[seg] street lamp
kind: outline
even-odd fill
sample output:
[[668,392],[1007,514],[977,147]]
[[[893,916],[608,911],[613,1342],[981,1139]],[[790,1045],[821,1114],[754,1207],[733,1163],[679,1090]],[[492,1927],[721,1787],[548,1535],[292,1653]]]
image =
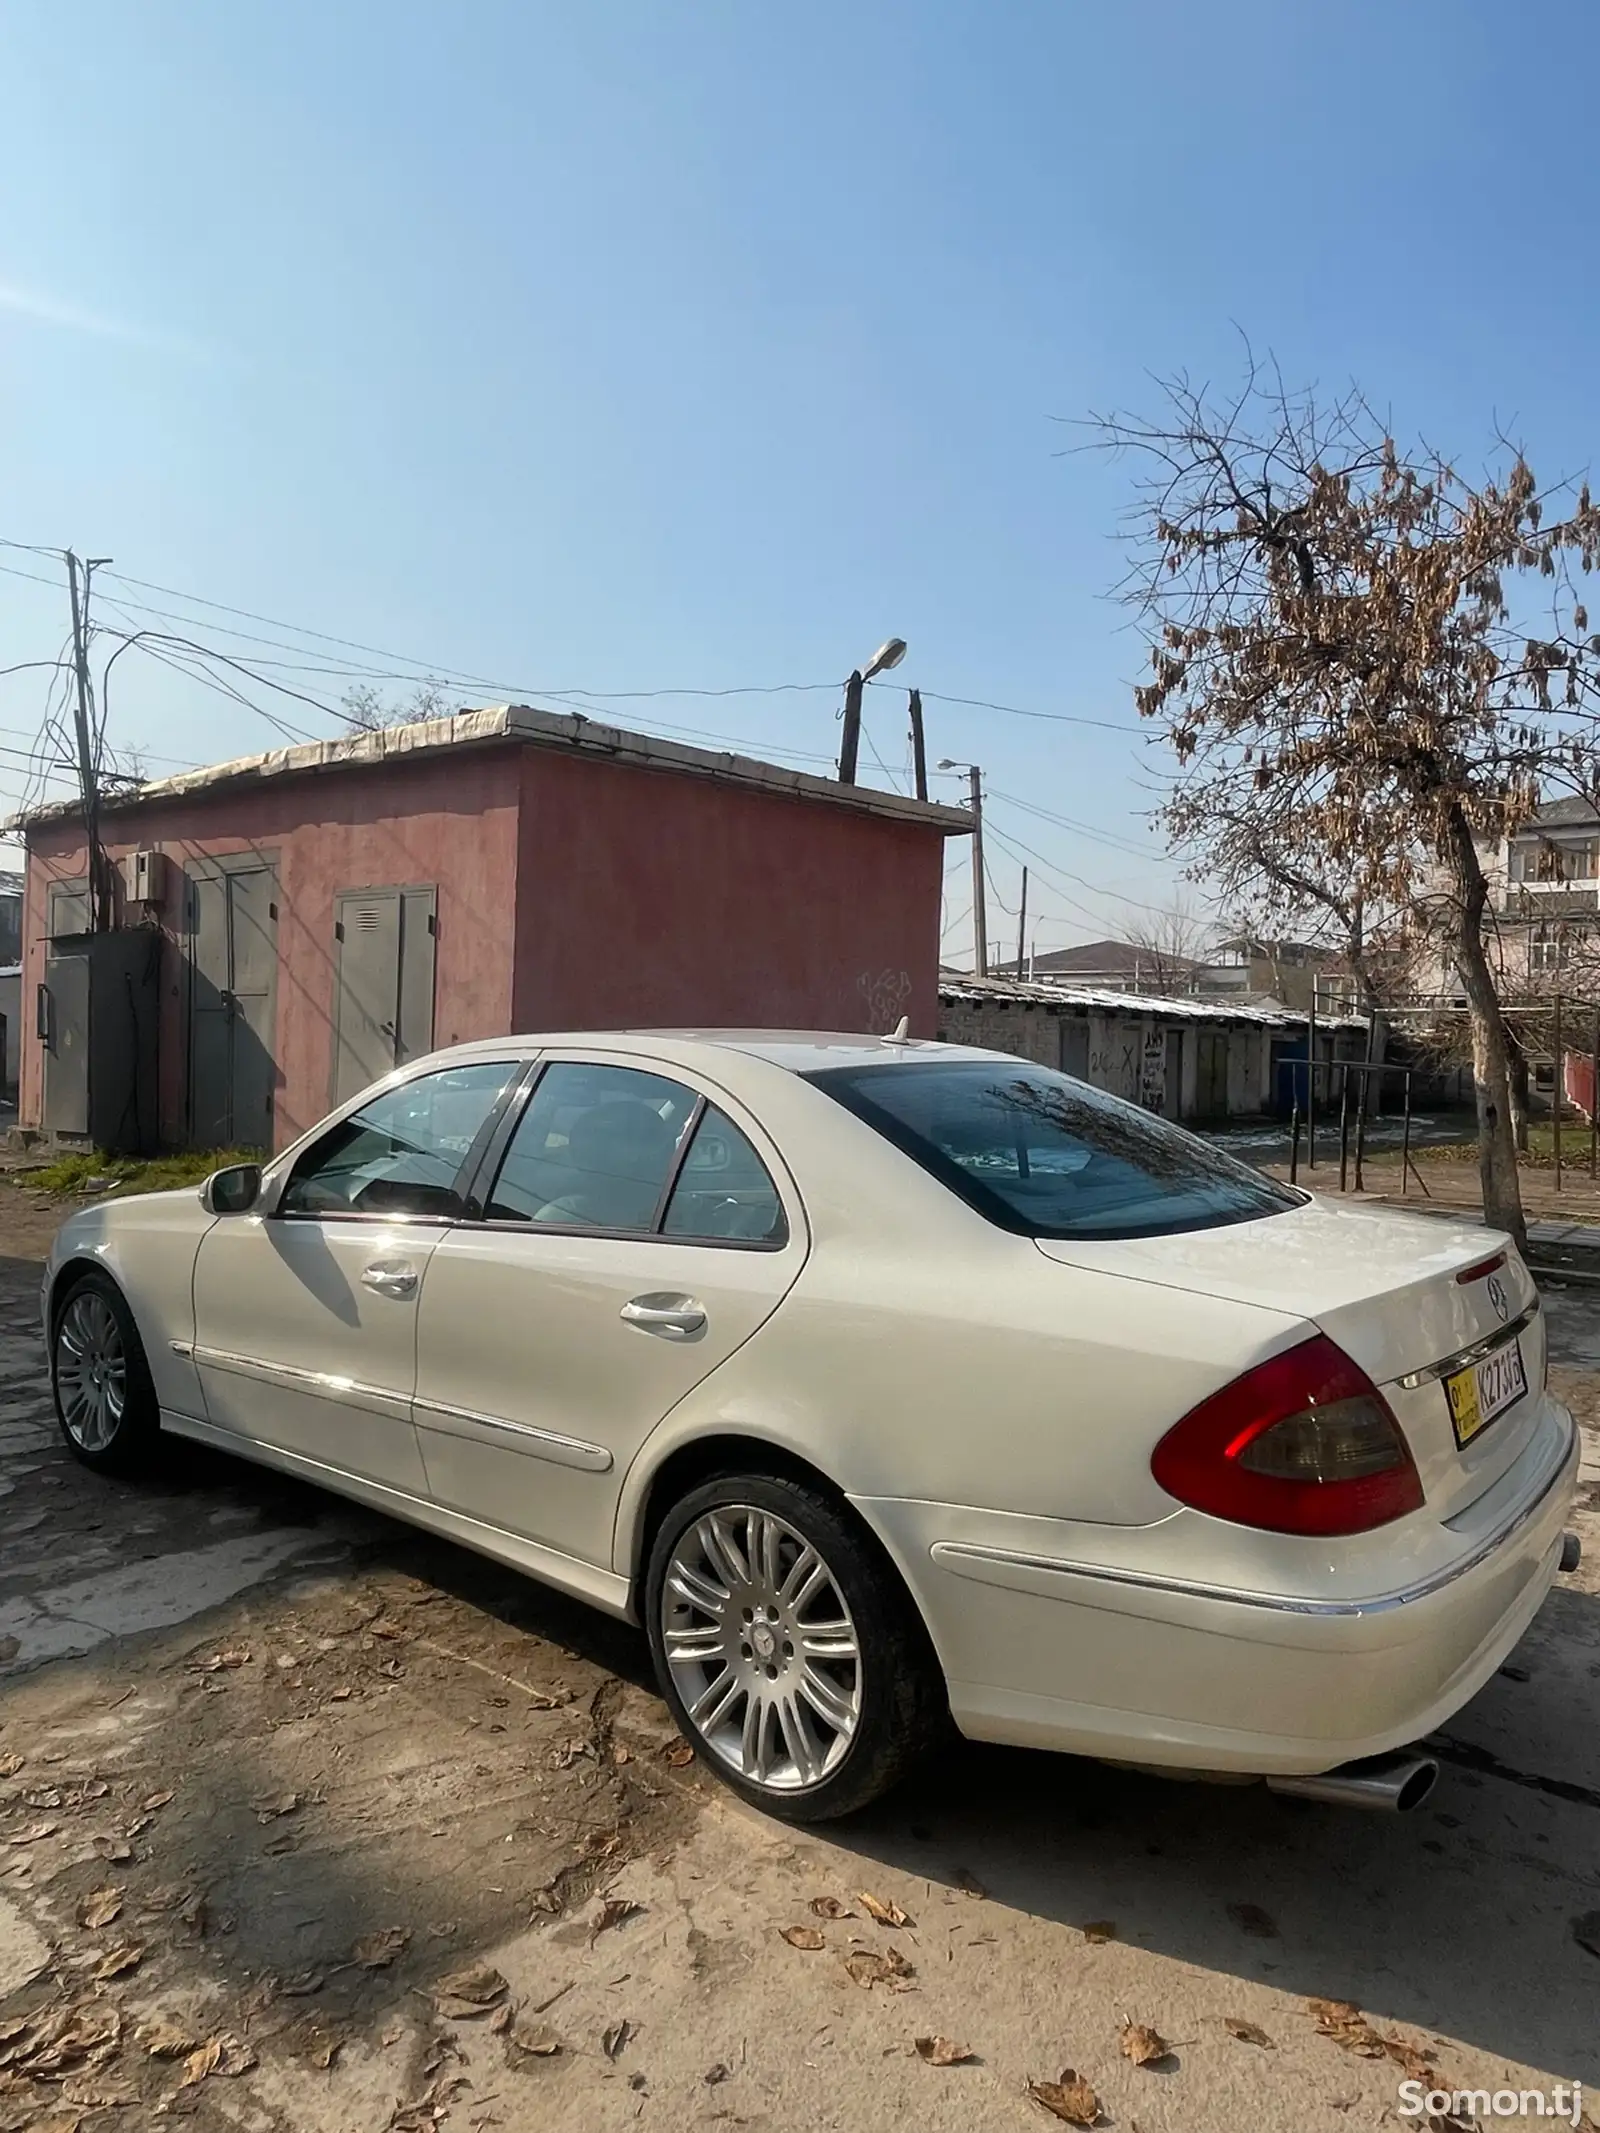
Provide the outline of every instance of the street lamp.
[[969,779],[970,805],[973,821],[972,836],[973,912],[975,975],[987,977],[987,934],[985,880],[982,838],[982,805],[981,770],[979,766],[942,759],[937,767],[942,771],[965,771]]
[[891,636],[863,667],[852,670],[845,685],[845,700],[838,777],[842,784],[855,784],[861,720],[862,694],[865,682],[899,665],[906,655],[907,647],[905,640]]

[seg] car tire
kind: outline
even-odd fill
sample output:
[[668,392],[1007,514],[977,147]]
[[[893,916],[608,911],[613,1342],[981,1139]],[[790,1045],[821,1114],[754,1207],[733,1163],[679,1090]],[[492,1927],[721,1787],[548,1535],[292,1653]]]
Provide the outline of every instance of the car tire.
[[660,1690],[695,1752],[736,1794],[769,1814],[797,1823],[823,1822],[857,1810],[898,1784],[949,1729],[948,1696],[925,1629],[894,1566],[850,1511],[815,1487],[771,1475],[729,1472],[702,1483],[668,1508],[655,1535],[646,1574],[646,1622]]
[[68,1448],[77,1459],[96,1472],[128,1476],[149,1472],[156,1464],[160,1442],[159,1407],[143,1344],[128,1304],[114,1280],[95,1268],[64,1282],[51,1314],[50,1369],[56,1416]]

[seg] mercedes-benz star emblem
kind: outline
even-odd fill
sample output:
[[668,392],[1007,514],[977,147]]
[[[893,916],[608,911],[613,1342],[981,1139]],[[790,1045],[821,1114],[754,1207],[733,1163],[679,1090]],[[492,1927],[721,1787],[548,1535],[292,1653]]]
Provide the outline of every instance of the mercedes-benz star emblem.
[[1509,1317],[1509,1301],[1504,1284],[1498,1275],[1490,1275],[1486,1284],[1488,1297],[1499,1318],[1503,1321]]

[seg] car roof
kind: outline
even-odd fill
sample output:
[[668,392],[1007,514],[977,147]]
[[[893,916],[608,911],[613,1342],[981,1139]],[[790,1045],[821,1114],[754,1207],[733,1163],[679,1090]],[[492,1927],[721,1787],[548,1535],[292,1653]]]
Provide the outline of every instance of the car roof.
[[500,1055],[509,1047],[533,1051],[579,1047],[659,1058],[692,1057],[696,1051],[731,1051],[759,1059],[798,1074],[819,1072],[824,1068],[905,1063],[955,1057],[968,1061],[1011,1058],[1009,1054],[930,1040],[902,1040],[859,1033],[789,1030],[681,1028],[667,1029],[529,1032],[453,1046],[432,1056],[438,1061]]

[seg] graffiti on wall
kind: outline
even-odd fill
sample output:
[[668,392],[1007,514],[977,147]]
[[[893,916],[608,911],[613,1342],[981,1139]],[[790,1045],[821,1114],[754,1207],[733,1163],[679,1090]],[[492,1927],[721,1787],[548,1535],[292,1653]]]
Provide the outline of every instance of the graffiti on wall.
[[878,972],[862,971],[855,982],[866,1007],[869,1031],[873,1034],[890,1034],[907,1011],[912,989],[912,981],[907,971],[886,969]]
[[1166,1093],[1167,1030],[1153,1023],[1145,1029],[1140,1067],[1139,1100],[1143,1107],[1158,1114],[1164,1112]]

